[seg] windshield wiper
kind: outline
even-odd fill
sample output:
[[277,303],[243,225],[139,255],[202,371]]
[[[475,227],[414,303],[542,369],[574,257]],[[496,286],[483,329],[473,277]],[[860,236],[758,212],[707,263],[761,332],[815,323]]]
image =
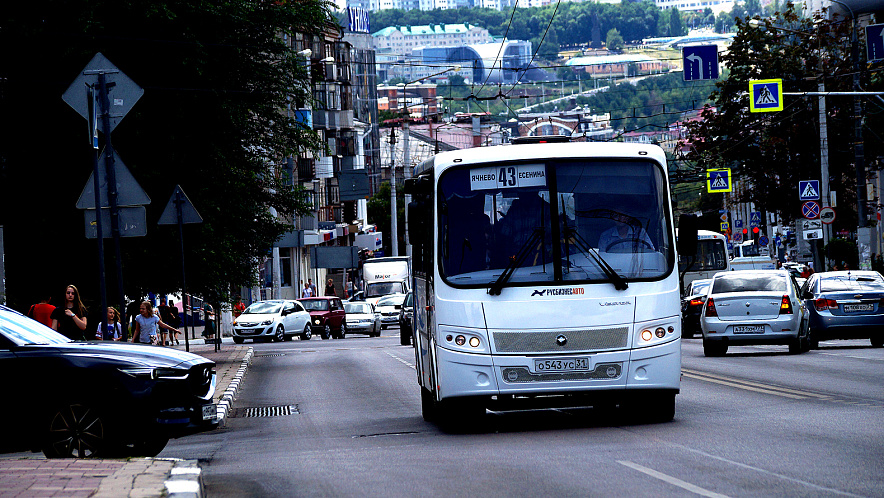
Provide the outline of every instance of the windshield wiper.
[[510,278],[514,272],[522,263],[531,251],[531,247],[536,243],[542,242],[543,232],[543,228],[536,228],[528,239],[520,248],[516,255],[512,256],[509,263],[495,282],[489,288],[487,292],[491,295],[500,295],[502,289],[504,285]]
[[625,279],[616,272],[600,255],[597,250],[591,247],[579,234],[574,228],[565,227],[565,236],[566,240],[573,236],[574,245],[578,247],[591,258],[607,277],[617,290],[625,290],[629,287]]

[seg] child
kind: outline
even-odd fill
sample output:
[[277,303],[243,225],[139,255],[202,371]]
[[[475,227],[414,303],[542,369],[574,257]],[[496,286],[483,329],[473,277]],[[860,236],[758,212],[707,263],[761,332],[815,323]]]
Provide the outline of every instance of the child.
[[136,318],[136,323],[135,332],[133,335],[133,342],[138,342],[147,343],[155,345],[159,343],[157,332],[159,327],[178,332],[179,330],[166,324],[159,319],[154,312],[152,304],[148,301],[144,301],[140,306],[140,313]]
[[120,341],[122,337],[122,328],[119,322],[120,318],[118,311],[112,307],[108,307],[107,312],[107,324],[106,322],[104,332],[100,323],[97,328],[95,338],[98,340],[105,340]]

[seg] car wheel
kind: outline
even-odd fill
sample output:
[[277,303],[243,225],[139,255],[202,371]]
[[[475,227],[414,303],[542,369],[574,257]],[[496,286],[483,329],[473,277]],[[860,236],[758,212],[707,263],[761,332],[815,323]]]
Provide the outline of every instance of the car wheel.
[[324,340],[330,339],[332,337],[331,334],[331,329],[328,323],[326,323],[323,330],[321,334],[321,338]]
[[169,437],[152,436],[154,437],[147,437],[128,446],[125,452],[127,457],[155,457],[163,450],[169,441]]
[[244,338],[235,336],[233,338],[234,343],[237,344],[243,344],[244,340]]
[[347,325],[345,321],[342,321],[340,335],[340,339],[344,339],[349,331],[348,330]]
[[400,331],[400,345],[404,346],[409,345],[411,345],[412,340],[411,339],[411,334],[409,333],[405,333],[407,332],[405,328],[401,326]]
[[285,334],[284,326],[281,323],[276,329],[273,339],[274,342],[281,342],[284,340]]
[[870,338],[871,345],[874,347],[879,348],[883,346],[884,346],[884,336],[874,336]]
[[312,329],[310,323],[306,323],[303,331],[300,335],[300,339],[303,340],[310,340],[312,337]]
[[703,342],[704,354],[707,357],[717,357],[724,356],[728,349],[728,345],[725,343],[717,344],[713,342],[704,340]]
[[42,451],[47,458],[77,458],[98,457],[110,449],[107,430],[107,420],[96,407],[85,404],[65,403],[55,409],[50,413],[47,430],[43,444]]
[[790,355],[791,354],[799,354],[803,352],[802,341],[801,337],[796,337],[795,339],[791,340],[788,345]]
[[808,328],[807,332],[808,342],[808,349],[819,349],[819,340],[815,336],[812,328]]

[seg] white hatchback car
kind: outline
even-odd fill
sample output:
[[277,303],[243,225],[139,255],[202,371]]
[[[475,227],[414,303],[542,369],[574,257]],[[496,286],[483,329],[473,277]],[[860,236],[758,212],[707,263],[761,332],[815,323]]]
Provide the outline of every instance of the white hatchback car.
[[705,356],[723,356],[731,345],[774,344],[788,344],[790,353],[800,353],[809,350],[806,312],[803,302],[799,298],[797,285],[787,270],[744,270],[718,273],[713,277],[700,318],[703,337],[704,352]]
[[309,340],[312,336],[312,330],[310,324],[310,315],[298,301],[290,300],[268,300],[254,302],[243,311],[233,322],[233,339],[235,343],[240,344],[249,337],[255,341],[262,340],[274,340],[278,342],[289,340],[297,334],[303,340]]
[[365,302],[344,302],[343,304],[346,315],[346,323],[348,333],[355,333],[366,334],[372,337],[376,337],[380,336],[382,330],[380,313],[376,312],[372,304]]
[[398,324],[399,314],[406,296],[405,294],[392,294],[381,297],[377,302],[375,308],[381,315],[382,328],[385,329],[389,326]]

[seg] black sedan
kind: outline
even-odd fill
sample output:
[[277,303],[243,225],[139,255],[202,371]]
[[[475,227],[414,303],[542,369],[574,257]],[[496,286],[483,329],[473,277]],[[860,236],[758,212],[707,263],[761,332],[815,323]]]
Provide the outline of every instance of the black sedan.
[[711,279],[699,279],[691,282],[685,290],[685,295],[682,299],[682,338],[691,338],[696,334],[701,333],[700,322],[700,315],[704,304]]
[[0,421],[6,429],[4,445],[41,450],[49,457],[156,456],[164,447],[169,439],[217,427],[217,408],[213,401],[215,386],[214,363],[200,356],[172,349],[148,345],[113,342],[74,342],[41,324],[0,305],[0,376],[5,382],[4,410],[0,410]]

